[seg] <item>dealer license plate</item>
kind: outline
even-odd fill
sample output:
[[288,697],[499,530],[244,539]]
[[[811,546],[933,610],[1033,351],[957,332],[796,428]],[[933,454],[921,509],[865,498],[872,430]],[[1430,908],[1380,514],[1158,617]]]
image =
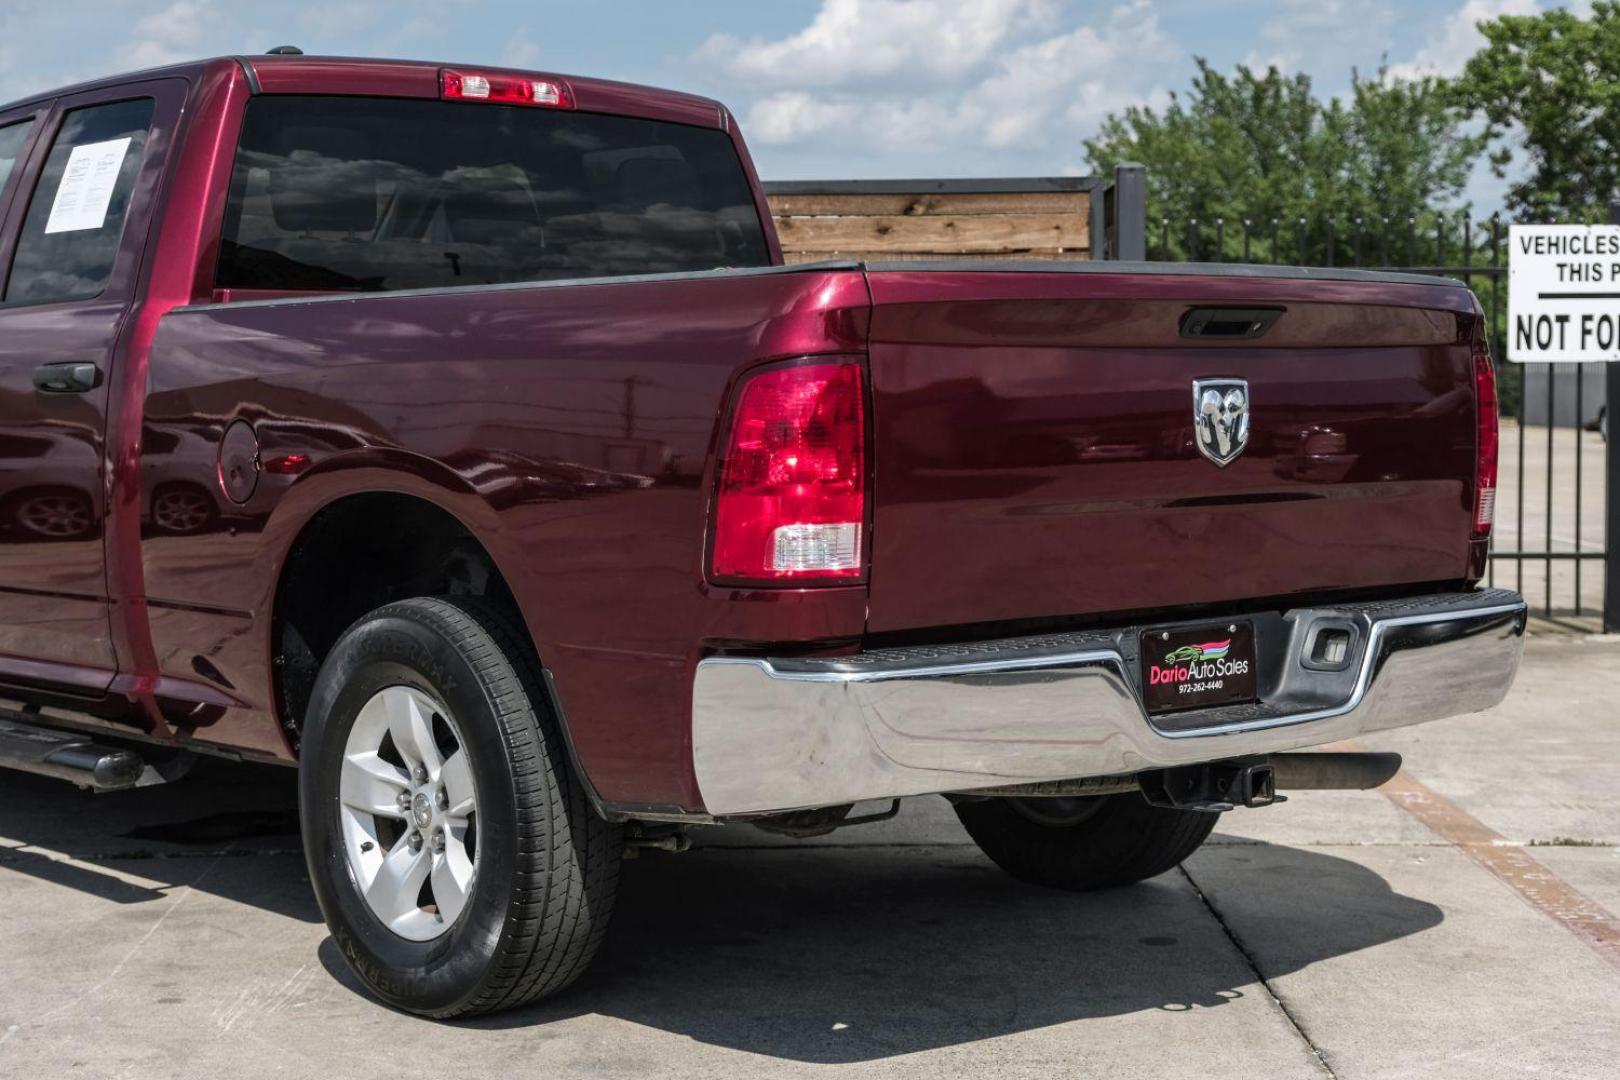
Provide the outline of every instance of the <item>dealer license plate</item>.
[[1143,699],[1149,714],[1255,701],[1257,694],[1257,682],[1254,634],[1251,622],[1224,622],[1212,625],[1143,631],[1141,638],[1141,656]]

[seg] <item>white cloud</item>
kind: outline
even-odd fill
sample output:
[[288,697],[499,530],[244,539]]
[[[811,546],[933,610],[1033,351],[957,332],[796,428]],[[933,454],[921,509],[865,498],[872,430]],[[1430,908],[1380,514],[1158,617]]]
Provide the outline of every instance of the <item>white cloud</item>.
[[208,54],[209,44],[225,35],[226,9],[206,0],[175,0],[166,7],[138,19],[131,28],[130,42],[122,51],[121,62],[138,69],[165,65]]
[[[533,0],[278,0],[259,4],[223,0],[79,0],[71,4],[55,0],[0,0],[0,103],[91,78],[213,56],[254,53],[288,43],[313,54],[414,56],[429,59],[499,57],[504,46],[521,58],[525,19],[535,19]],[[502,6],[523,17],[499,19],[492,13]]]
[[297,20],[301,29],[312,35],[311,40],[317,44],[311,51],[324,51],[319,43],[369,31],[381,17],[380,4],[375,0],[327,0],[299,12]]
[[756,102],[749,111],[749,125],[752,140],[770,144],[785,144],[819,134],[858,119],[858,106],[853,103],[834,103],[800,91],[786,91],[770,95]]
[[1390,6],[1361,0],[1281,0],[1274,12],[1267,16],[1259,36],[1259,47],[1250,52],[1243,63],[1259,71],[1274,66],[1286,72],[1309,70],[1313,76],[1326,76],[1329,83],[1347,82],[1352,59],[1324,65],[1323,59],[1378,55],[1388,48],[1396,15]]
[[[379,0],[325,0],[293,9],[289,4],[278,8],[222,3],[217,0],[173,0],[164,7],[138,18],[131,25],[128,42],[118,60],[138,69],[215,55],[258,52],[277,45],[292,44],[316,54],[347,51],[341,42],[377,40],[377,29],[386,14]],[[401,22],[400,4],[385,11],[395,38],[419,20]]]
[[1180,58],[1180,48],[1165,35],[1147,3],[1137,2],[1118,7],[1101,27],[1085,26],[1018,48],[997,63],[998,71],[969,93],[964,104],[983,129],[986,144],[993,147],[1029,145],[1054,128],[1089,134],[1108,114],[1131,104],[1154,103],[1168,96],[1167,92],[1142,80],[1160,64]]
[[967,5],[945,0],[824,0],[821,8],[807,28],[778,41],[743,40],[724,34],[712,36],[699,50],[700,57],[715,63],[733,78],[765,86],[846,86],[860,80],[895,77],[951,78],[967,73],[989,61],[1010,38],[1026,30],[1053,26],[1058,10],[1053,0],[975,0]]
[[540,48],[530,37],[526,30],[519,30],[506,42],[499,59],[501,64],[508,67],[523,69],[534,69],[541,66],[542,52]]
[[784,91],[763,98],[748,109],[747,132],[751,141],[772,145],[803,143],[824,136],[843,142],[862,141],[877,143],[892,151],[904,152],[939,149],[950,140],[960,123],[962,110],[956,102],[926,97],[876,96],[857,101],[843,96],[826,97],[802,91]]
[[1453,76],[1460,73],[1467,60],[1484,45],[1484,39],[1477,29],[1477,24],[1506,14],[1519,15],[1536,14],[1539,10],[1536,0],[1467,0],[1460,8],[1445,19],[1437,36],[1422,47],[1409,61],[1389,66],[1389,75],[1396,78],[1410,79],[1425,76]]
[[1147,0],[1129,0],[1086,25],[1060,18],[1062,10],[1040,0],[993,0],[967,8],[937,0],[825,0],[808,28],[774,42],[711,38],[698,53],[700,59],[721,64],[737,80],[765,87],[766,93],[743,111],[748,137],[764,146],[791,147],[821,144],[860,148],[873,155],[899,156],[947,150],[968,158],[987,152],[1018,152],[1051,158],[1049,169],[1059,168],[1105,115],[1135,103],[1162,102],[1166,95],[1158,81],[1165,68],[1184,56],[1164,31]]

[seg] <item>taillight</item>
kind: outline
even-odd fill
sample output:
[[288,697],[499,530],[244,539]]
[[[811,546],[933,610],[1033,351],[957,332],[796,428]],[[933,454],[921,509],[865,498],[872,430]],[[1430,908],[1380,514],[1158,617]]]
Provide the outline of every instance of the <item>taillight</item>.
[[441,97],[445,100],[489,102],[499,104],[569,108],[573,107],[572,93],[567,84],[557,80],[534,79],[511,75],[443,69],[441,73]]
[[1482,340],[1476,340],[1473,349],[1477,435],[1476,442],[1475,498],[1472,537],[1477,540],[1489,539],[1494,519],[1499,450],[1498,401],[1495,371],[1488,349]]
[[865,520],[865,429],[862,367],[853,360],[768,368],[746,379],[737,395],[719,465],[710,574],[716,580],[774,583],[859,579],[864,569],[863,527]]

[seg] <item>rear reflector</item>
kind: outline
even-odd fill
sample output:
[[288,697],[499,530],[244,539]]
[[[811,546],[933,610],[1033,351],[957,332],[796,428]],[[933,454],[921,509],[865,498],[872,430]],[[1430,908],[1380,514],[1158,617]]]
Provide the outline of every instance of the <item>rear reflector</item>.
[[1477,439],[1476,444],[1475,507],[1472,535],[1475,540],[1489,539],[1494,520],[1499,451],[1498,401],[1495,371],[1490,355],[1482,340],[1476,340],[1473,355],[1476,396]]
[[519,76],[443,69],[441,73],[441,97],[446,100],[475,101],[513,105],[573,108],[572,92],[566,83],[556,80],[533,79]]
[[717,488],[710,575],[717,581],[772,584],[859,579],[863,572],[863,527],[865,519],[865,435],[863,371],[855,360],[770,368],[753,375],[741,386],[725,440]]

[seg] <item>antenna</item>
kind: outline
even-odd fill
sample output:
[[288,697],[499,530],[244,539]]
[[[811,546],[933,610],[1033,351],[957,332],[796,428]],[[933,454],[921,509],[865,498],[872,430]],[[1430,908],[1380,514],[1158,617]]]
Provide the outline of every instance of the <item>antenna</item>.
[[267,50],[267,55],[286,55],[297,56],[304,55],[303,50],[296,46],[292,45],[280,45]]

